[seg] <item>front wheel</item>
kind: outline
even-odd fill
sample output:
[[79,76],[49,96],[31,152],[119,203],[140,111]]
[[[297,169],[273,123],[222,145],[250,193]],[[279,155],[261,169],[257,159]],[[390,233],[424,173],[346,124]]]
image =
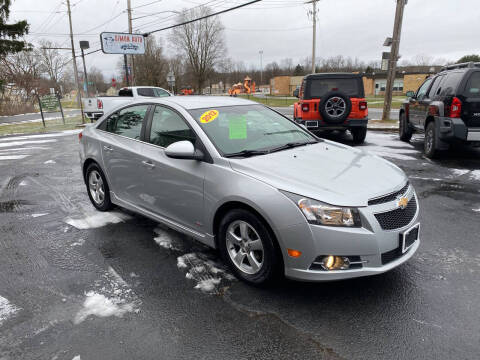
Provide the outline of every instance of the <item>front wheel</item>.
[[408,142],[411,140],[413,132],[408,123],[407,120],[405,112],[403,112],[400,117],[399,124],[399,136],[401,141]]
[[436,134],[435,123],[436,122],[432,121],[430,122],[429,122],[426,128],[425,134],[424,145],[424,152],[427,158],[434,158],[438,155],[437,144]]
[[272,236],[263,222],[255,214],[243,209],[236,209],[229,212],[222,220],[219,227],[219,250],[224,260],[229,266],[233,273],[240,279],[251,284],[260,285],[270,282],[277,277],[281,263],[279,252],[276,248]]
[[366,127],[363,127],[359,128],[354,128],[350,129],[350,131],[353,137],[353,140],[354,144],[362,144],[365,140],[367,132],[367,128]]

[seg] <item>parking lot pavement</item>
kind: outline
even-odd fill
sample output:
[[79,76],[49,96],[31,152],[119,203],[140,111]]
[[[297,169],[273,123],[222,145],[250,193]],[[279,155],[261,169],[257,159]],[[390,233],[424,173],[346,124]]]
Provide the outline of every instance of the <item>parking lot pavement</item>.
[[[38,111],[38,113],[34,113],[22,114],[10,116],[0,116],[0,126],[9,124],[10,125],[15,124],[19,124],[33,122],[41,122],[42,120],[41,115]],[[60,119],[62,118],[60,112],[44,112],[44,120]],[[71,117],[80,115],[80,110],[76,109],[64,109],[64,117]]]
[[[478,240],[480,229],[480,159],[478,150],[462,149],[446,154],[442,160],[431,161],[421,156],[422,139],[415,136],[411,145],[397,141],[395,135],[369,132],[363,148],[389,159],[406,171],[417,191],[421,208],[421,247],[409,262],[384,275],[331,283],[299,283],[286,280],[265,289],[255,288],[235,280],[214,253],[185,236],[165,228],[147,219],[119,209],[109,213],[97,213],[88,201],[79,166],[77,137],[74,131],[57,134],[0,138],[0,359],[98,359],[216,358],[221,359],[302,359],[309,358],[340,359],[476,359],[480,351],[479,299],[480,295],[480,248]],[[332,133],[331,138],[350,145],[350,138]]]

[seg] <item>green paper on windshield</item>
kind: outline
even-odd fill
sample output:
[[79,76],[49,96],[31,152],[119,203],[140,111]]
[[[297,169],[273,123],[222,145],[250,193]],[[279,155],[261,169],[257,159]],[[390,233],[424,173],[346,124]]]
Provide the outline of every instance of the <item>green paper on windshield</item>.
[[236,116],[229,119],[229,139],[246,139],[247,137],[247,125],[246,118],[241,116]]

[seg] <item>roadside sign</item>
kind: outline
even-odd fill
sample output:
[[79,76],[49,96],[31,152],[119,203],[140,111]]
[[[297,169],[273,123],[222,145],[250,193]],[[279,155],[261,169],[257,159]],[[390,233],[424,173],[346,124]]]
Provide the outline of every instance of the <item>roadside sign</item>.
[[169,72],[167,75],[167,82],[169,85],[170,86],[174,86],[175,84],[175,77],[173,72]]
[[56,95],[46,95],[39,98],[44,112],[54,112],[59,111],[59,101]]
[[140,34],[118,33],[106,32],[102,32],[100,36],[102,51],[107,54],[145,54],[145,42],[144,36]]

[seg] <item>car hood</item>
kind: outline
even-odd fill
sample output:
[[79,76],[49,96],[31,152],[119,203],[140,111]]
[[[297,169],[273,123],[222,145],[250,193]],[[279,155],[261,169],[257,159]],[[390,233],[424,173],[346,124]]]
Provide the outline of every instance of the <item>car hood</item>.
[[233,170],[264,182],[276,188],[308,197],[333,205],[344,206],[367,206],[369,199],[388,194],[402,187],[407,180],[405,173],[395,165],[379,157],[359,149],[329,141],[324,141],[319,143],[248,158],[233,158],[229,159]]

